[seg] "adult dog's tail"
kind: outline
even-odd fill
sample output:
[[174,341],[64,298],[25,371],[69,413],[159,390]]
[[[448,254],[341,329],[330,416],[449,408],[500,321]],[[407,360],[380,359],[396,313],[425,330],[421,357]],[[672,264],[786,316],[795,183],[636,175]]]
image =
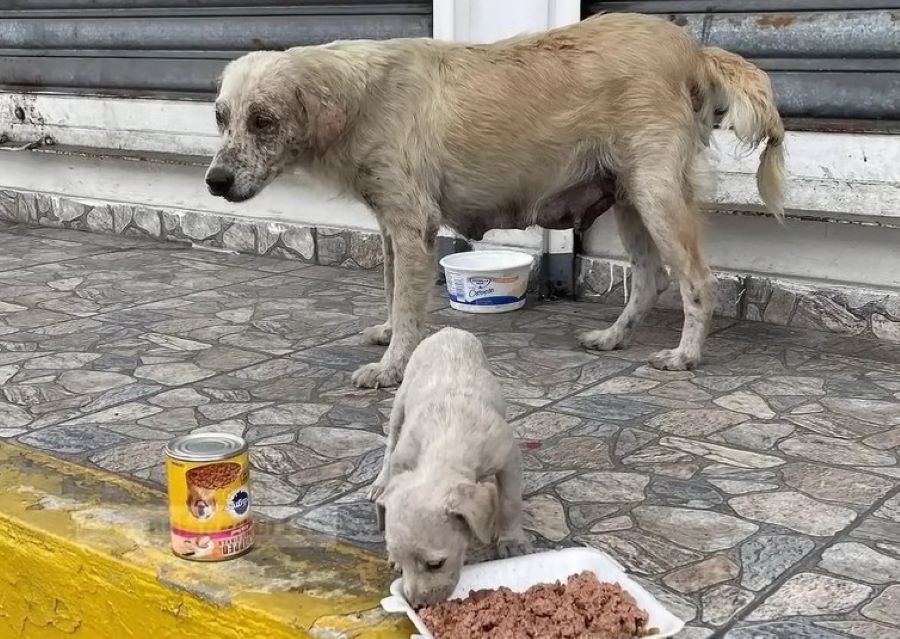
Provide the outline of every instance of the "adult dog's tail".
[[754,149],[767,139],[766,146],[761,155],[757,176],[757,184],[760,195],[768,210],[781,221],[784,213],[784,126],[776,107],[770,82],[766,73],[740,56],[715,47],[702,47],[701,52],[709,91],[705,106],[712,111],[708,116],[724,127],[732,128],[737,138]]

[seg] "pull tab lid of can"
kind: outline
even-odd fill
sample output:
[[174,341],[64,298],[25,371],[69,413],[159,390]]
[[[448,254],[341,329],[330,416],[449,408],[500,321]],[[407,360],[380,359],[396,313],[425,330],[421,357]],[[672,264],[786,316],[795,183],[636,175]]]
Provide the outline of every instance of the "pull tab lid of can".
[[166,447],[166,454],[171,457],[183,461],[219,461],[248,451],[248,443],[239,436],[227,433],[206,432],[186,435],[177,438],[169,443]]

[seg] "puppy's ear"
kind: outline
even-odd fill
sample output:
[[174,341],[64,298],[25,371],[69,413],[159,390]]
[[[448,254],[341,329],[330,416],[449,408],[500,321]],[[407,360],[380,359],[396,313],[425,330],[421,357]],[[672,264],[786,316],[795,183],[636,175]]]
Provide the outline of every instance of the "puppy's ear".
[[496,485],[492,482],[464,482],[453,487],[447,495],[445,505],[447,514],[462,518],[474,536],[484,544],[492,543],[496,537],[498,502],[498,493]]
[[315,91],[297,87],[296,93],[301,109],[302,126],[305,131],[308,146],[321,153],[327,151],[343,133],[347,125],[348,117],[346,109],[326,89]]

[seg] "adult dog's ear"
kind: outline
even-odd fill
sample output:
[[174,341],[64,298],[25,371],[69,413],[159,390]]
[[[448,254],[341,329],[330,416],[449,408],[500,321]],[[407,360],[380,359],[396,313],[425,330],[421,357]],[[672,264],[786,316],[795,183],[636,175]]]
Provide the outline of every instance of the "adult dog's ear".
[[311,148],[320,153],[326,152],[342,134],[347,126],[348,116],[346,109],[327,89],[312,90],[304,88],[297,88],[296,92],[300,107],[302,121],[300,125],[304,128],[307,143]]
[[445,505],[446,511],[449,515],[459,517],[465,522],[472,533],[483,544],[493,543],[497,534],[497,514],[499,506],[497,486],[492,482],[464,482],[452,487],[446,498]]

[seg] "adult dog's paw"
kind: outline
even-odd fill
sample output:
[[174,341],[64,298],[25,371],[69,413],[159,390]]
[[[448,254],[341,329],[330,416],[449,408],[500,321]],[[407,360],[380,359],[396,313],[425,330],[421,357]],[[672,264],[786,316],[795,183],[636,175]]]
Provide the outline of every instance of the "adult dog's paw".
[[625,338],[619,331],[609,328],[604,330],[596,330],[580,334],[577,338],[584,347],[591,350],[608,351],[623,348],[625,345]]
[[661,370],[678,371],[693,369],[699,361],[699,357],[690,357],[679,349],[662,350],[654,355],[650,358],[650,364],[655,368]]
[[353,383],[356,387],[363,388],[385,388],[398,386],[402,380],[403,372],[401,366],[391,365],[384,365],[380,362],[365,365],[356,370],[352,376]]
[[392,325],[388,322],[382,324],[366,328],[361,333],[362,339],[365,343],[375,345],[382,345],[386,346],[390,344],[392,333]]

